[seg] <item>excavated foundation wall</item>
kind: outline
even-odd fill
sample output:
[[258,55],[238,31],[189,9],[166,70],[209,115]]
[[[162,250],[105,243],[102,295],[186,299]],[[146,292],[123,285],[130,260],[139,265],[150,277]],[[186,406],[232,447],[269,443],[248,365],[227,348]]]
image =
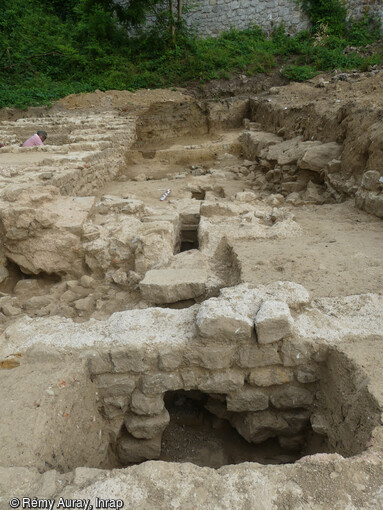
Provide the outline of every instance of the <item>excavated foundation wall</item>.
[[[169,422],[169,415],[164,406],[164,395],[166,391],[187,390],[198,390],[210,396],[206,408],[212,413],[229,421],[249,442],[260,443],[271,437],[278,437],[283,446],[303,444],[305,439],[304,433],[309,424],[309,420],[319,378],[319,366],[314,352],[311,362],[301,364],[292,351],[288,337],[291,332],[292,317],[288,305],[277,301],[264,301],[260,306],[256,297],[251,306],[258,311],[255,317],[255,330],[251,320],[241,320],[239,315],[230,319],[225,315],[222,299],[211,299],[200,306],[196,320],[198,335],[193,341],[179,347],[175,344],[166,348],[138,349],[134,347],[113,351],[106,355],[90,358],[89,370],[97,385],[103,404],[102,413],[113,425],[114,434],[118,430],[117,449],[120,460],[126,463],[159,457],[161,449],[161,434]],[[192,308],[188,314],[191,319],[196,315]]]
[[320,109],[315,103],[301,107],[291,107],[278,99],[279,88],[271,89],[271,99],[250,99],[251,120],[255,121],[265,130],[279,135],[286,139],[301,137],[302,140],[311,141],[315,140],[324,143],[336,143],[342,146],[342,152],[317,170],[338,201],[343,197],[354,196],[358,207],[383,218],[383,205],[382,184],[379,180],[383,173],[383,167],[381,155],[383,149],[380,134],[383,127],[381,119],[382,113],[378,108],[361,110],[349,104],[341,105],[334,104],[325,109]]
[[[208,396],[206,410],[229,422],[248,442],[257,444],[276,436],[283,449],[301,450],[311,429],[328,441],[329,450],[349,456],[364,452],[377,430],[381,430],[381,409],[367,374],[348,351],[353,346],[360,347],[367,361],[381,342],[381,318],[378,314],[381,299],[373,295],[355,296],[337,300],[335,307],[343,312],[344,322],[334,316],[332,298],[316,302],[302,286],[288,282],[277,282],[266,286],[252,288],[242,285],[222,290],[219,297],[184,310],[153,308],[116,313],[107,320],[79,324],[57,317],[22,321],[7,327],[0,352],[0,359],[15,363],[9,375],[0,373],[8,398],[4,408],[9,420],[0,424],[0,432],[6,440],[0,449],[0,465],[36,466],[41,472],[48,469],[71,470],[80,465],[114,467],[113,457],[123,464],[158,458],[161,454],[161,437],[169,422],[169,414],[163,402],[167,392],[196,390]],[[28,383],[42,370],[43,376],[21,397],[21,406],[11,404],[19,391],[16,381]],[[19,446],[20,442],[33,441],[26,454]],[[30,407],[28,422],[21,420],[26,405]],[[370,320],[368,333],[364,334],[366,319],[375,314],[375,320]],[[76,431],[67,438],[71,427]],[[356,306],[360,311],[355,317]]]

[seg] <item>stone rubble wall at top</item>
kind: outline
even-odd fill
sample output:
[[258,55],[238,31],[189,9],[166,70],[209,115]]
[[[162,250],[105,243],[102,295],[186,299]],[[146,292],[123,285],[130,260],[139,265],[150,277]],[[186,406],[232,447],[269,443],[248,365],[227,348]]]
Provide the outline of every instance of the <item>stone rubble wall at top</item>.
[[[185,0],[183,17],[187,25],[193,28],[200,37],[215,36],[231,28],[244,29],[256,25],[268,34],[282,23],[288,33],[294,34],[309,27],[309,20],[296,0]],[[351,0],[347,5],[348,17],[359,19],[366,13],[379,20],[383,20],[383,8],[381,0]],[[149,17],[148,26],[154,22],[154,17]],[[121,4],[125,0],[120,0]]]
[[[266,32],[270,32],[276,27],[283,23],[286,29],[290,33],[295,33],[308,28],[308,18],[301,10],[295,0],[205,0],[201,2],[198,2],[198,6],[192,7],[186,15],[187,24],[196,28],[198,34],[203,36],[216,35],[233,27],[239,29],[245,29],[252,25],[256,25]],[[185,2],[188,4],[194,3],[192,2]]]

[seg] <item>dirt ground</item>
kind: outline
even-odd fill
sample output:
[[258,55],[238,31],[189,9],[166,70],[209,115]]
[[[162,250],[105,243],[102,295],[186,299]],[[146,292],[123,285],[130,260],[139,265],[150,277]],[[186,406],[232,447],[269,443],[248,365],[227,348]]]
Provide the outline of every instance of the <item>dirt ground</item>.
[[381,220],[356,209],[350,200],[342,204],[327,204],[320,206],[304,206],[295,210],[296,219],[303,230],[302,235],[294,239],[264,240],[257,242],[245,242],[236,244],[235,251],[242,265],[243,276],[244,280],[256,284],[263,284],[280,279],[298,282],[312,292],[314,296],[339,296],[372,292],[379,293],[383,290],[383,262],[381,256],[383,248],[383,225]]

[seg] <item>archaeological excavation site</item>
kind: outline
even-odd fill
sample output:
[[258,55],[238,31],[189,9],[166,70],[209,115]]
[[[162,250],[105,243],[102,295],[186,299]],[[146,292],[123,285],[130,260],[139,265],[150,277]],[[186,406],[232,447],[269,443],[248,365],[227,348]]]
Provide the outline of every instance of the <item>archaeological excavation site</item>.
[[[0,110],[0,175],[0,508],[9,508],[10,498],[71,499],[94,502],[95,498],[120,499],[128,509],[350,510],[383,508],[383,94],[383,69],[318,77],[303,84],[272,83],[266,79],[233,84],[231,90],[183,89],[96,92],[69,96],[49,107]],[[38,128],[47,131],[49,137],[41,147],[20,147]]]

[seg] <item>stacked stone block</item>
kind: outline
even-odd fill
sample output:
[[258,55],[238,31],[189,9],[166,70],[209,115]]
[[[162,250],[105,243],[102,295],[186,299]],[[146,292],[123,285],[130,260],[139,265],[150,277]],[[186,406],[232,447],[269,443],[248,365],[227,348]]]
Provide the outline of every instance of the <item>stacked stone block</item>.
[[206,301],[189,312],[196,318],[192,338],[177,345],[161,346],[151,345],[112,349],[107,353],[94,355],[89,361],[89,369],[99,389],[102,411],[117,439],[117,449],[121,462],[128,463],[159,457],[161,452],[161,436],[169,421],[169,415],[164,406],[164,396],[167,391],[196,390],[209,395],[207,410],[229,421],[247,441],[257,443],[276,436],[285,447],[295,448],[302,445],[315,397],[319,375],[319,362],[313,359],[314,349],[294,338],[294,314],[310,300],[308,293],[301,286],[287,283],[283,291],[278,294],[286,300],[273,300],[273,288],[267,292],[240,286],[222,291],[221,296]]
[[[56,113],[45,116],[43,120],[33,117],[19,119],[15,122],[3,120],[0,124],[1,138],[5,146],[1,151],[5,153],[42,153],[41,161],[27,165],[23,164],[6,165],[0,173],[0,181],[2,185],[2,196],[7,199],[7,195],[14,187],[14,183],[7,180],[8,173],[17,177],[19,190],[38,185],[53,185],[59,188],[62,195],[92,195],[107,182],[114,179],[120,172],[125,163],[124,153],[135,137],[136,116],[132,115],[123,119],[114,112],[100,114],[90,113],[83,116],[65,113]],[[20,147],[21,143],[33,133],[38,125],[43,125],[49,136],[47,144],[37,148]]]

